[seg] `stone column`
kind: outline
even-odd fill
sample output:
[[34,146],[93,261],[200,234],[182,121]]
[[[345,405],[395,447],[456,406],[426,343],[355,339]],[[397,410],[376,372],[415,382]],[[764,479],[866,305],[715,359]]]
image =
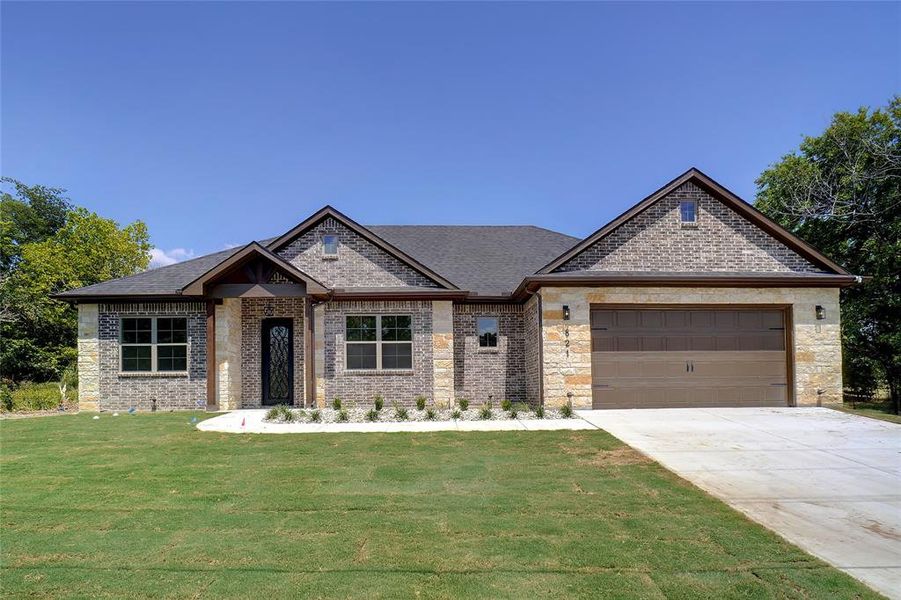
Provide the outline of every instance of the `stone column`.
[[100,377],[99,334],[99,304],[78,304],[78,358],[77,363],[79,380],[78,393],[79,411],[98,411],[100,407]]
[[452,407],[454,398],[454,372],[453,303],[449,301],[432,301],[432,312],[433,376],[433,402],[440,407]]
[[[559,407],[571,401],[574,409],[592,408],[590,305],[583,291],[578,288],[542,288],[542,309],[541,330],[543,345],[543,360],[542,371],[544,400],[547,407]],[[564,306],[569,307],[569,320],[564,320]]]
[[325,304],[319,304],[313,307],[314,330],[313,335],[313,352],[315,384],[314,405],[320,408],[325,408],[326,404],[325,373]]
[[[839,289],[815,289],[808,290],[798,290],[793,299],[792,318],[794,349],[795,383],[795,398],[797,406],[817,406],[840,404],[843,399],[841,333],[840,322]],[[823,306],[825,319],[817,320],[816,315],[816,305]]]
[[242,300],[238,298],[225,298],[221,305],[216,305],[216,360],[217,382],[217,403],[219,410],[232,410],[241,408],[241,353],[242,347],[241,306]]

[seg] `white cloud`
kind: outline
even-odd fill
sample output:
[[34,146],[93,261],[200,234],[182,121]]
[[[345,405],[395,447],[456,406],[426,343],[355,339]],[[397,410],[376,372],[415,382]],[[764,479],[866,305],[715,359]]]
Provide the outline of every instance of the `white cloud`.
[[167,251],[159,248],[151,248],[151,259],[149,268],[155,268],[169,265],[189,259],[194,257],[194,251],[182,248],[175,248]]

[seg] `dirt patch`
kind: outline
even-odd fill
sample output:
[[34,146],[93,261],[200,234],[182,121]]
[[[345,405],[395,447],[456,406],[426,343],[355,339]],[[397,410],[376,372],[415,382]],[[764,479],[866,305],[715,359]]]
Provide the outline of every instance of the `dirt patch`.
[[882,524],[872,520],[868,525],[864,526],[864,528],[880,536],[890,540],[901,541],[901,535],[891,528],[887,528]]
[[359,564],[367,561],[369,557],[368,544],[368,538],[363,538],[359,544],[354,558],[354,562]]
[[580,460],[580,463],[600,467],[637,465],[652,464],[652,460],[628,446],[623,446],[612,450],[605,450],[597,451],[593,456]]
[[64,411],[61,411],[57,409],[37,411],[7,412],[0,412],[0,420],[13,419],[19,419],[39,417],[43,417],[65,415],[71,415],[79,413],[77,407],[71,407]]

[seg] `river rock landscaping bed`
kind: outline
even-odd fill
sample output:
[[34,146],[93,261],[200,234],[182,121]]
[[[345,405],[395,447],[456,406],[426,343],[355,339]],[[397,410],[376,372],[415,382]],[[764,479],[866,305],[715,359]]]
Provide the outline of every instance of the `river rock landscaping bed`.
[[470,406],[465,410],[428,407],[424,409],[386,407],[377,411],[371,407],[353,407],[337,410],[332,408],[316,409],[298,409],[286,406],[275,406],[267,412],[264,422],[269,424],[308,423],[359,423],[382,422],[465,421],[485,421],[559,419],[572,418],[572,411],[568,409],[544,409],[540,411],[533,410],[526,405],[516,405],[512,411],[493,407],[486,413],[483,406],[475,407]]

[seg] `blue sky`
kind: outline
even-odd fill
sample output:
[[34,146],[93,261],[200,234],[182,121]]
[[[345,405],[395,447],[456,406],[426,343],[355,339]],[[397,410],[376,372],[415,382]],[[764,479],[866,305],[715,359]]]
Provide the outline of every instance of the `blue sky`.
[[901,4],[650,3],[354,4],[245,3],[1,3],[0,8],[0,135],[3,176],[67,188],[73,201],[121,222],[144,219],[158,248],[179,259],[279,234],[328,202],[363,224],[535,224],[583,237],[690,166],[697,166],[748,200],[754,200],[754,180],[767,165],[798,146],[802,135],[820,133],[835,111],[882,105],[901,88]]

